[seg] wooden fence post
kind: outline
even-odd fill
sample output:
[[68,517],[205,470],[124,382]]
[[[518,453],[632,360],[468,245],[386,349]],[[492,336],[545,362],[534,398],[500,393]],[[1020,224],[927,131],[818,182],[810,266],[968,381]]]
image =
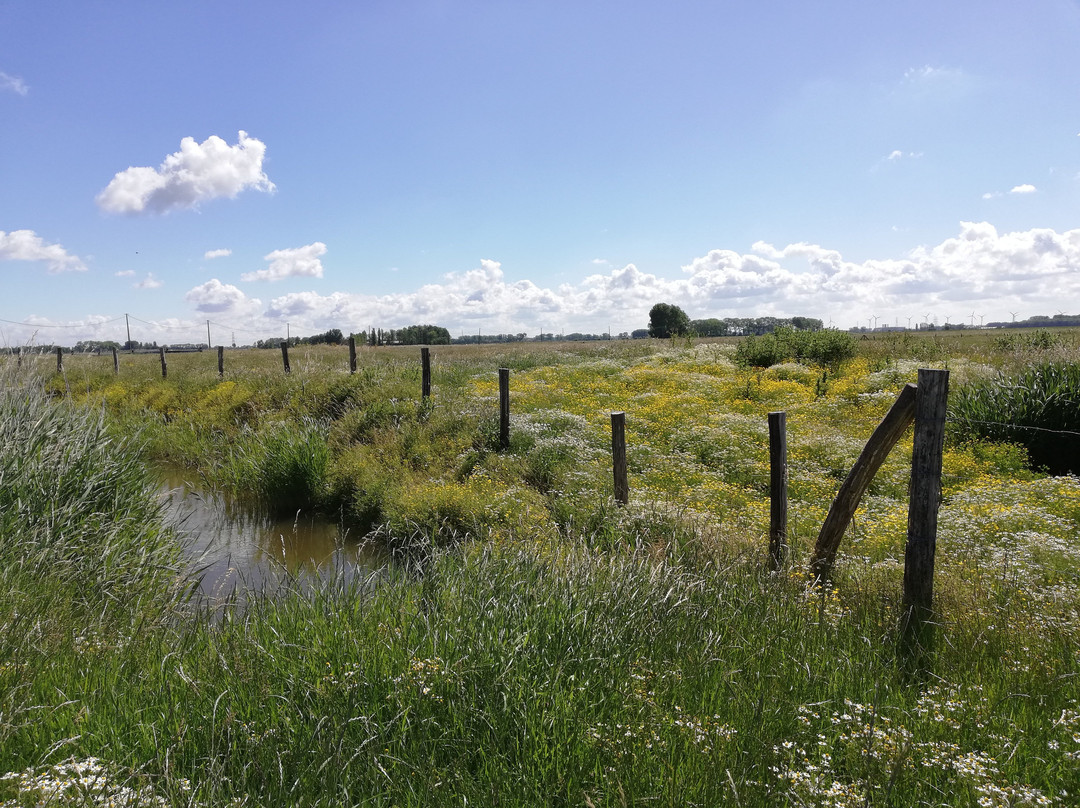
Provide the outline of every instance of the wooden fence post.
[[907,384],[871,436],[842,485],[820,530],[810,564],[810,576],[820,582],[829,580],[839,545],[865,491],[892,448],[910,425],[915,415],[916,385]]
[[224,346],[217,346],[217,364],[218,368],[219,378],[222,378],[224,373]]
[[114,375],[118,375],[119,371],[118,349],[116,347],[112,347],[112,354]]
[[167,378],[167,368],[165,352],[165,347],[162,345],[159,349],[160,359],[162,378]]
[[627,505],[629,501],[629,492],[625,434],[625,412],[612,412],[611,417],[613,466],[614,482],[614,493],[616,504]]
[[499,440],[500,450],[509,450],[510,440],[510,411],[509,382],[510,372],[509,368],[498,368],[499,388],[499,407],[500,419]]
[[282,355],[284,371],[288,375],[291,371],[288,354],[288,345],[286,341],[282,341],[280,344]]
[[350,335],[348,342],[349,352],[349,366],[350,374],[355,374],[357,368],[356,347],[355,335]]
[[19,345],[17,355],[17,368],[21,368],[22,366],[23,351],[22,346]]
[[422,374],[422,400],[426,402],[430,398],[431,390],[430,351],[428,347],[421,347]]
[[941,477],[948,390],[949,371],[920,369],[918,373],[918,390],[915,407],[915,422],[904,578],[902,640],[907,650],[917,652],[921,649],[929,650],[933,644],[933,582],[938,513],[941,501]]
[[57,346],[56,351],[57,373],[62,373],[63,371],[62,348]]
[[770,569],[774,571],[781,571],[787,556],[788,480],[786,432],[786,412],[769,412],[768,419],[770,442],[769,446],[770,462],[770,520],[769,543]]

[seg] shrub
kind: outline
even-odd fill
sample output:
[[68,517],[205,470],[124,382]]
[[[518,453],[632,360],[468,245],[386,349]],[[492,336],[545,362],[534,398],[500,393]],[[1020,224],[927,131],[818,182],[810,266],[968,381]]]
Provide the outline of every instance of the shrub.
[[781,327],[770,333],[759,336],[749,336],[740,342],[735,352],[735,361],[742,366],[767,367],[791,360],[797,360],[823,366],[836,366],[842,361],[854,357],[856,353],[856,341],[850,334],[834,329],[815,331],[798,331],[785,327]]

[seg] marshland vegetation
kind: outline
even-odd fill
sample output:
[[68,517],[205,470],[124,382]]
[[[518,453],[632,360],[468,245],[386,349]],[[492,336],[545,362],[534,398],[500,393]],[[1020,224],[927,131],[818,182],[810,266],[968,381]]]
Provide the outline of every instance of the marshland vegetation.
[[[260,805],[1069,805],[1080,791],[1080,481],[1040,470],[1022,441],[1044,429],[1080,432],[1080,420],[1023,423],[1036,431],[993,432],[991,405],[976,404],[981,390],[1036,389],[1032,368],[1073,368],[1080,359],[1074,337],[1008,339],[982,333],[899,335],[859,341],[847,356],[777,355],[736,340],[475,346],[433,348],[433,397],[422,401],[417,349],[364,349],[353,375],[344,349],[316,345],[294,351],[289,375],[276,351],[228,352],[222,379],[210,354],[170,355],[167,380],[153,357],[123,355],[115,376],[110,357],[71,357],[59,375],[47,358],[4,370],[0,407],[0,805],[95,804]],[[286,578],[234,604],[210,605],[196,597],[183,535],[164,525],[152,471],[180,467],[207,489],[280,513],[320,510],[393,549],[398,559],[374,585],[343,574],[312,583]],[[831,498],[877,422],[919,367],[948,367],[953,391],[937,549],[938,641],[923,670],[911,671],[897,651],[911,436],[885,462],[845,538],[832,586],[813,587],[805,565]],[[768,411],[787,411],[791,558],[784,573],[768,574]],[[612,501],[608,413],[626,411],[631,503],[619,508]],[[511,368],[512,426],[509,450],[498,446],[497,367]],[[1067,371],[1054,371],[1050,400],[1080,400]]]

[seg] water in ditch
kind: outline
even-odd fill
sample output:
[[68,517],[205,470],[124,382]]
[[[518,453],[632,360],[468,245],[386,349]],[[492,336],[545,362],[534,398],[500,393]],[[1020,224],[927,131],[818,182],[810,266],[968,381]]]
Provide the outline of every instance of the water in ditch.
[[182,474],[165,472],[161,489],[168,521],[186,537],[189,561],[200,572],[199,596],[215,601],[253,590],[270,590],[285,583],[310,582],[318,578],[348,581],[371,578],[386,568],[390,557],[384,548],[352,534],[339,523],[314,514],[300,512],[288,518],[275,517],[254,508],[208,492]]

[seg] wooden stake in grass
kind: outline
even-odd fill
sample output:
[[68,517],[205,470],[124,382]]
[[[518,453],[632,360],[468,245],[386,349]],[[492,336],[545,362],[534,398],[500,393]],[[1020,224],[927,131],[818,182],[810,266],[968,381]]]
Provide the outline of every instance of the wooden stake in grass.
[[421,347],[422,373],[422,400],[426,402],[430,398],[431,392],[431,379],[430,356],[430,351],[428,347]]
[[350,374],[355,374],[357,369],[356,346],[355,336],[350,335],[348,342],[349,352],[349,364]]
[[282,341],[280,344],[282,355],[284,371],[288,375],[291,371],[288,354],[288,346],[287,341]]
[[510,413],[509,380],[510,372],[509,368],[498,368],[498,374],[499,382],[500,418],[499,441],[500,449],[505,451],[510,447]]
[[769,545],[770,569],[777,572],[782,568],[787,556],[788,480],[786,432],[786,412],[770,412],[768,416],[770,443],[770,522]]
[[629,492],[625,434],[625,412],[612,412],[611,417],[613,466],[614,482],[614,493],[616,504],[627,505],[629,501]]
[[816,581],[823,582],[829,580],[839,545],[866,489],[893,447],[914,419],[915,411],[916,386],[908,384],[901,392],[896,401],[871,436],[855,464],[844,481],[831,507],[819,533],[810,565],[810,574]]
[[57,373],[63,373],[62,347],[56,347]]
[[224,346],[218,346],[217,351],[217,359],[219,378],[223,377],[224,369]]
[[160,360],[162,379],[167,378],[167,368],[165,352],[165,347],[161,346],[159,349]]
[[119,369],[118,351],[116,347],[112,347],[112,353],[113,363],[114,375],[118,375]]
[[933,643],[933,583],[938,511],[941,503],[941,474],[948,391],[948,371],[920,369],[918,373],[918,392],[915,405],[915,422],[904,578],[902,639],[906,648],[912,651],[929,650]]

